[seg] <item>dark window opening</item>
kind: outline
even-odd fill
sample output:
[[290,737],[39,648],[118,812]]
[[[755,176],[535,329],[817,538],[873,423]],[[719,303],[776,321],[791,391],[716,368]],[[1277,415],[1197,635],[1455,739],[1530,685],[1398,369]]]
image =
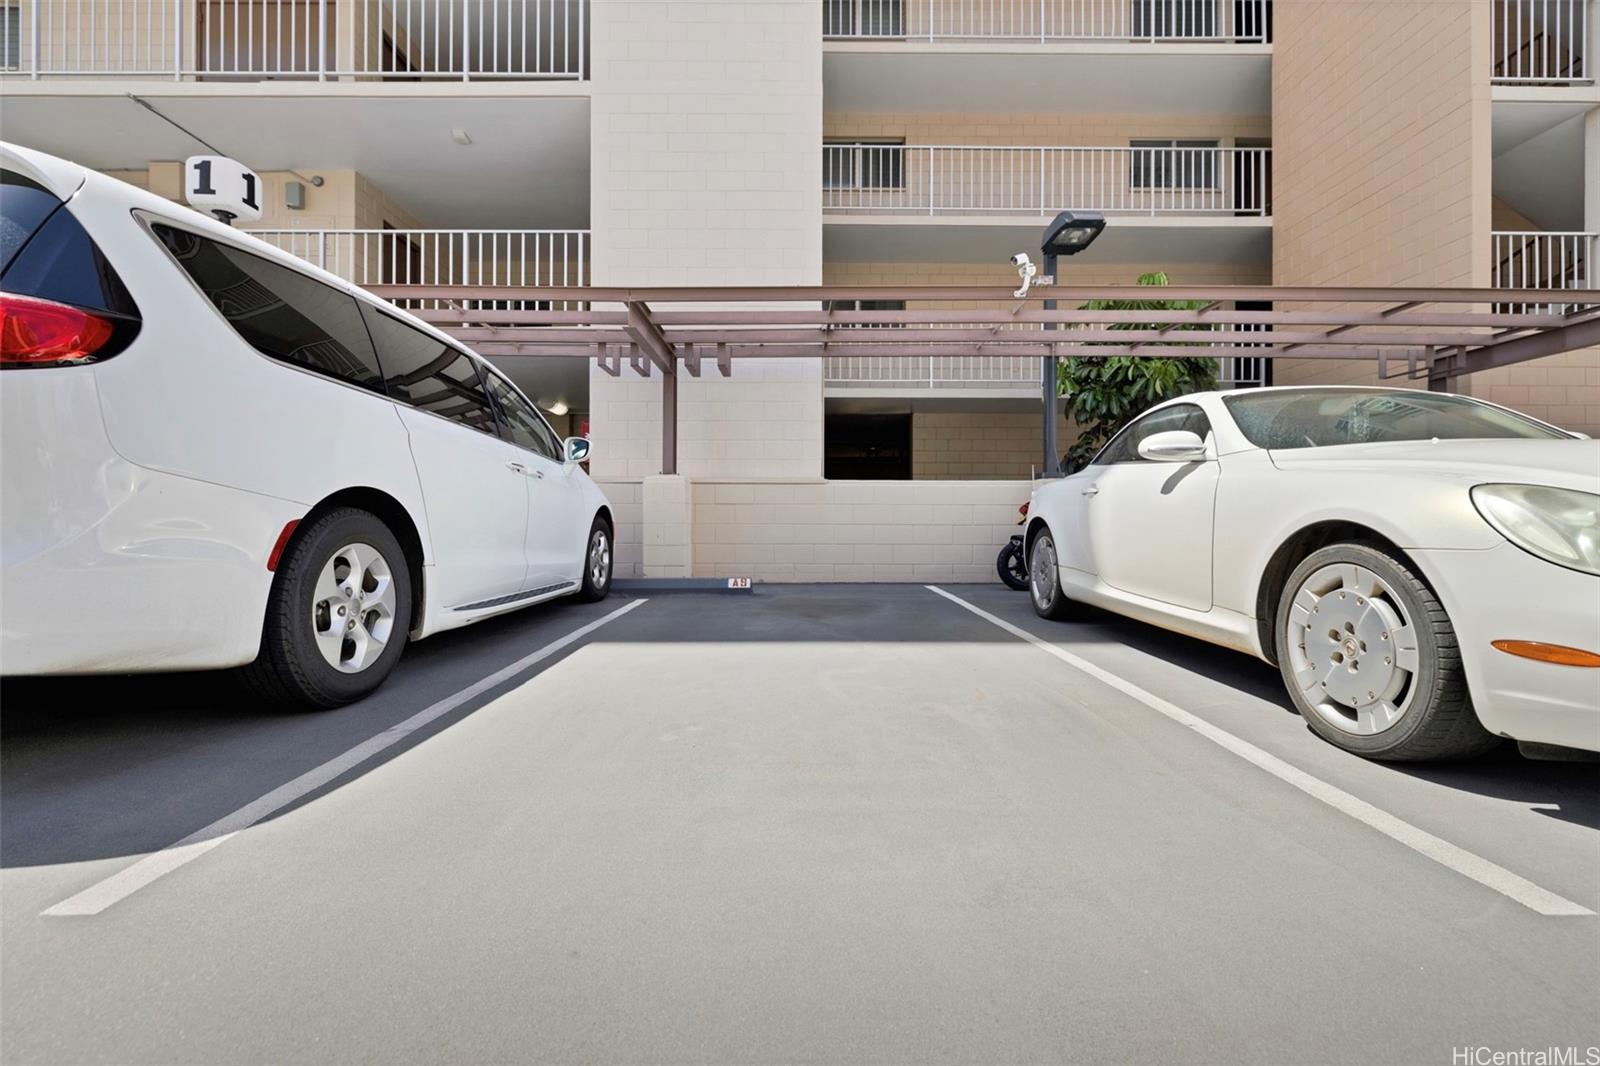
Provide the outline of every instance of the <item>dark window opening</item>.
[[1215,189],[1218,184],[1219,141],[1215,139],[1144,139],[1130,141],[1132,162],[1131,185],[1137,189]]
[[[1273,382],[1273,360],[1267,357],[1227,356],[1220,359],[1219,385],[1224,387],[1243,388],[1271,386]],[[1237,301],[1234,308],[1239,311],[1262,312],[1273,310],[1271,301]],[[1242,332],[1268,332],[1271,328],[1267,323],[1243,323],[1228,328]],[[1257,346],[1242,344],[1238,347],[1253,347]],[[1260,347],[1269,346],[1265,342]]]
[[[850,312],[873,311],[905,311],[905,300],[824,300],[824,309],[829,311]],[[904,323],[869,324],[840,322],[835,324],[836,328],[902,328]]]
[[824,0],[824,35],[831,37],[899,37],[905,35],[904,0]]
[[1209,0],[1202,2],[1195,0],[1133,0],[1133,32],[1136,37],[1174,38],[1185,39],[1218,37],[1217,5]]
[[912,475],[912,415],[906,413],[881,415],[849,414],[830,414],[825,417],[824,477],[831,480],[909,480]]
[[888,139],[880,141],[838,140],[825,140],[823,162],[824,168],[823,181],[825,189],[901,190],[905,188],[904,158],[905,150],[903,139]]

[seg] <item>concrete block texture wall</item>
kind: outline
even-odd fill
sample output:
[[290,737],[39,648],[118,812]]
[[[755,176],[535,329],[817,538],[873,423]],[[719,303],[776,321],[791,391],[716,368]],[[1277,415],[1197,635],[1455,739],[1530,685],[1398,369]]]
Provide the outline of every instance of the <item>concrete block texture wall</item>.
[[[597,0],[592,7],[591,198],[594,285],[719,285],[818,284],[821,280],[822,51],[818,9],[812,0],[736,4],[712,0]],[[733,376],[679,377],[679,470],[687,476],[819,477],[822,463],[821,368],[815,360],[735,364]],[[593,469],[603,477],[640,478],[660,471],[660,378],[612,377],[591,371],[591,432],[597,444]]]
[[801,483],[706,481],[692,485],[695,576],[751,576],[760,581],[916,581],[951,582],[997,580],[993,560],[1016,528],[1017,509],[1031,493],[1030,481],[845,481]]
[[[1041,467],[1043,442],[1042,419],[1038,411],[1026,412],[981,410],[973,411],[915,411],[912,416],[912,479],[917,480],[1001,480],[1030,478]],[[1057,439],[1063,446],[1075,438],[1075,429],[1064,420],[1058,419]]]
[[[1273,80],[1274,223],[1273,280],[1278,285],[1379,286],[1486,286],[1491,235],[1491,116],[1489,47],[1491,3],[1472,0],[1298,0],[1275,5]],[[1373,382],[1376,367],[1367,361],[1279,360],[1274,379],[1283,384]]]

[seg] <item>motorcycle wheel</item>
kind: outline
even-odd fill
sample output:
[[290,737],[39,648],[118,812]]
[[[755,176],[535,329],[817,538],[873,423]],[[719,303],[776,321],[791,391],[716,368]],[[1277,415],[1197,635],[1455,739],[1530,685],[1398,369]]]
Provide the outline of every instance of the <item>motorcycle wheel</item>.
[[1016,542],[1007,544],[999,553],[996,560],[996,568],[1001,581],[1009,588],[1016,591],[1027,591],[1029,587],[1029,580],[1021,547]]

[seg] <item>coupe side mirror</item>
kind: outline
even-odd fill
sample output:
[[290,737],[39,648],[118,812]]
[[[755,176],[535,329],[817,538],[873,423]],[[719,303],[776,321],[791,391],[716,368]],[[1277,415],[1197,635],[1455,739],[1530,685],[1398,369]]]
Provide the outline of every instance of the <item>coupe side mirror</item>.
[[592,449],[590,441],[582,437],[570,437],[564,441],[564,455],[566,463],[577,464],[587,460]]
[[1192,431],[1175,430],[1150,434],[1139,443],[1137,451],[1141,458],[1162,462],[1189,462],[1202,461],[1207,458],[1205,442]]

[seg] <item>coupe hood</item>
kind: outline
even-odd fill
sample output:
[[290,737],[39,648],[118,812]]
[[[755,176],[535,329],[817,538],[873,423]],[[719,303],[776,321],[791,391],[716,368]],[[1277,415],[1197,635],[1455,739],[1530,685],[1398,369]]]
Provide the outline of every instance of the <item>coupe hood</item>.
[[1272,463],[1280,469],[1367,470],[1388,474],[1424,474],[1476,484],[1499,481],[1564,487],[1600,494],[1600,440],[1471,439],[1359,444],[1269,451]]

